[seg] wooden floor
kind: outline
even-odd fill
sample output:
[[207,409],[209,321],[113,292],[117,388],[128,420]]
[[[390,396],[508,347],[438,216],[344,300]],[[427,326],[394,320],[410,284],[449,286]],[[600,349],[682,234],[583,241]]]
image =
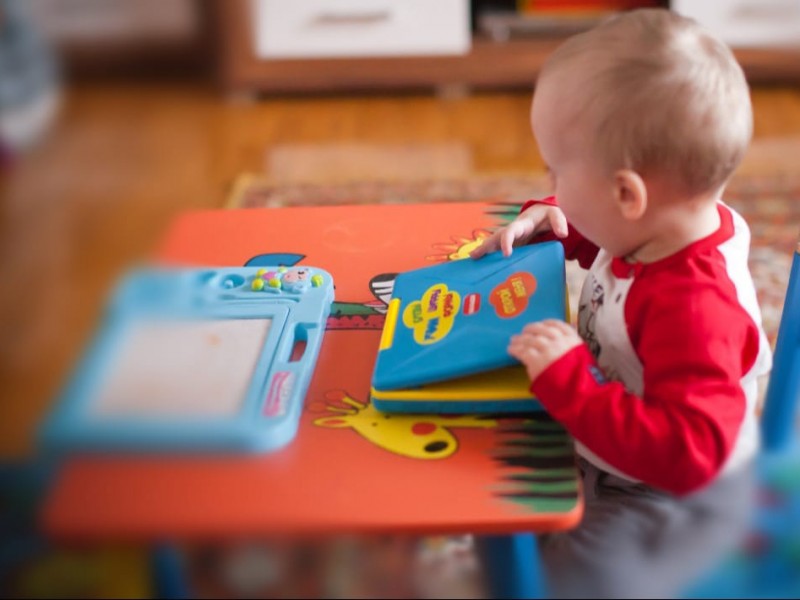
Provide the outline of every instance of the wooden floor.
[[[116,275],[149,252],[175,213],[186,209],[222,207],[237,175],[246,172],[263,173],[279,181],[339,181],[343,179],[452,177],[538,170],[543,168],[528,126],[529,93],[521,92],[443,98],[425,95],[266,99],[258,102],[224,100],[211,90],[196,85],[155,86],[88,86],[68,91],[60,119],[42,144],[0,177],[0,239],[3,291],[0,301],[0,459],[28,455],[35,426],[92,329],[106,290]],[[800,172],[794,161],[800,150],[800,89],[776,88],[753,91],[756,139],[741,171],[752,173]]]

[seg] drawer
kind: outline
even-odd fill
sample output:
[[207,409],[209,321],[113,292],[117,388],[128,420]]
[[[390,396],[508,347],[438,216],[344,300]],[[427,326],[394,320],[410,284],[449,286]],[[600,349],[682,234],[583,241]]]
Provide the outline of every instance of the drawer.
[[256,56],[263,58],[325,58],[463,54],[469,50],[471,38],[468,0],[294,0],[252,0]]
[[800,43],[800,3],[796,0],[707,0],[701,2],[684,0],[672,0],[671,9],[695,19],[729,44],[736,47],[782,47],[797,48]]

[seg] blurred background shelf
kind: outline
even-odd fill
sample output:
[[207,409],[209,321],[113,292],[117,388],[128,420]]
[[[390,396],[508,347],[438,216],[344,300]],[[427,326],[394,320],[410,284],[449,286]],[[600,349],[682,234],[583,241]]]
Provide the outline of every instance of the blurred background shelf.
[[613,6],[662,5],[695,15],[731,43],[751,83],[800,83],[800,39],[791,32],[800,31],[800,3],[783,0],[706,0],[702,3],[675,0],[311,0],[293,3],[282,0],[97,0],[26,0],[41,28],[55,44],[70,74],[80,77],[181,74],[216,80],[225,91],[234,94],[409,90],[530,89],[545,58],[567,36],[587,28],[614,11]]
[[[508,2],[486,2],[461,0],[449,3],[453,21],[464,26],[463,15],[467,9],[472,13],[467,34],[471,43],[463,53],[455,54],[392,56],[364,56],[332,58],[267,58],[257,55],[254,49],[253,30],[253,4],[245,0],[233,0],[218,4],[217,35],[220,52],[219,72],[222,83],[227,90],[251,92],[290,92],[432,88],[531,88],[546,56],[567,36],[589,27],[602,18],[603,14],[578,14],[570,17],[546,16],[536,18],[502,9]],[[735,48],[735,52],[752,83],[794,83],[800,81],[800,38],[796,46],[773,47],[752,45]],[[424,29],[425,11],[415,15],[424,20],[418,25]],[[376,44],[375,55],[383,53],[381,46]],[[653,4],[669,5],[669,2],[649,2]]]
[[[233,42],[228,59],[224,62],[220,73],[223,86],[227,91],[277,92],[294,92],[430,88],[448,88],[452,86],[464,86],[468,88],[532,88],[544,60],[564,39],[556,36],[538,39],[515,39],[503,42],[496,42],[481,36],[474,36],[470,50],[462,56],[431,56],[392,58],[263,60],[255,58],[239,41]],[[800,49],[752,48],[736,48],[735,53],[751,83],[800,83]]]

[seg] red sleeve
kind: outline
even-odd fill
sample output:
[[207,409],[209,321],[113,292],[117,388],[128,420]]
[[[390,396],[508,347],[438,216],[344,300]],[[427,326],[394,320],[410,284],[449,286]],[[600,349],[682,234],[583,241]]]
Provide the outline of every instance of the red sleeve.
[[[594,261],[599,251],[597,246],[582,236],[582,235],[568,223],[568,236],[565,238],[559,238],[552,232],[548,232],[540,235],[535,238],[535,242],[552,241],[560,241],[564,247],[566,260],[577,260],[582,268],[588,269]],[[558,207],[555,196],[551,196],[541,200],[535,199],[526,201],[522,206],[520,213],[525,211],[530,207],[536,204],[545,204]]]
[[604,461],[632,477],[658,488],[677,494],[689,493],[710,482],[720,471],[733,446],[744,418],[747,403],[740,381],[755,361],[759,344],[757,327],[734,298],[725,297],[712,283],[700,290],[679,284],[662,287],[646,281],[638,281],[643,292],[637,300],[632,289],[625,307],[630,336],[643,367],[643,393],[641,397],[627,391],[621,382],[607,382],[586,345],[579,346],[548,367],[532,384],[531,389],[554,418],[560,421],[573,436]]

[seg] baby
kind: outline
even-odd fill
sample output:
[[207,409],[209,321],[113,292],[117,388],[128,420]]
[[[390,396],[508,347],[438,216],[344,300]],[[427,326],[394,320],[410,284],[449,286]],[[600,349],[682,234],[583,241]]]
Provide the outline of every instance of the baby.
[[532,129],[553,181],[554,197],[525,203],[518,217],[472,253],[473,259],[500,248],[508,256],[515,245],[560,238],[568,256],[589,270],[578,308],[578,332],[560,320],[531,324],[510,341],[509,352],[526,367],[534,392],[548,412],[565,426],[576,441],[586,503],[584,519],[576,530],[542,537],[539,545],[552,593],[559,597],[662,597],[679,593],[737,541],[747,523],[752,486],[751,462],[759,444],[756,415],[757,377],[769,371],[771,358],[747,261],[750,236],[744,219],[720,200],[725,186],[744,154],[753,130],[748,85],[730,49],[694,22],[667,10],[647,9],[623,13],[582,34],[570,38],[551,55],[538,78],[531,116]]

